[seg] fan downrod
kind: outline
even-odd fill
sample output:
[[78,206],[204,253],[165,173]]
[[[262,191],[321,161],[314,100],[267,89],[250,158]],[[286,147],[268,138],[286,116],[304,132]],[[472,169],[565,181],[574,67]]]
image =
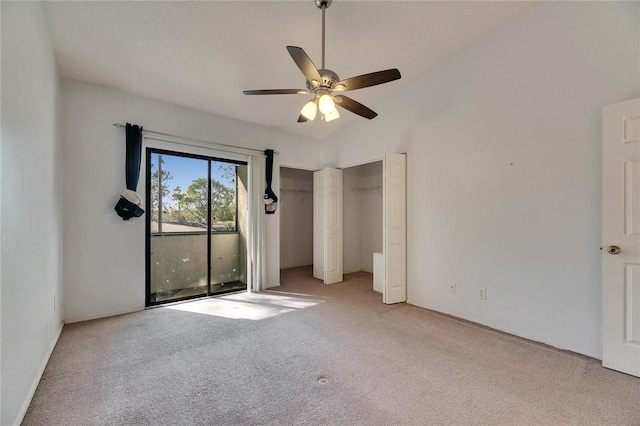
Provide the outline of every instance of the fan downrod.
[[325,9],[329,7],[331,5],[332,1],[333,0],[315,0],[315,3],[317,7],[321,9]]

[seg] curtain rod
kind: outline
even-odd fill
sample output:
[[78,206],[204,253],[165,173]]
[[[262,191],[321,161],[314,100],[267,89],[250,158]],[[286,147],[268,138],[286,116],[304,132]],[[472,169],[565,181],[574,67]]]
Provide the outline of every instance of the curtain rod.
[[[208,145],[208,147],[219,147],[232,148],[227,150],[223,149],[219,149],[226,152],[240,153],[244,154],[246,152],[240,152],[237,150],[250,151],[257,152],[264,156],[264,150],[260,150],[258,149],[241,147],[225,144],[199,139],[186,137],[148,130],[142,130],[143,134],[148,132],[150,139],[157,139],[152,137],[153,134],[167,137],[180,139],[192,142]],[[202,145],[192,145],[187,143],[183,143],[175,141],[167,141],[170,142],[177,143],[185,145],[203,147]],[[120,123],[114,123],[113,126],[123,128],[127,127]],[[279,154],[279,151],[274,151],[274,154]]]

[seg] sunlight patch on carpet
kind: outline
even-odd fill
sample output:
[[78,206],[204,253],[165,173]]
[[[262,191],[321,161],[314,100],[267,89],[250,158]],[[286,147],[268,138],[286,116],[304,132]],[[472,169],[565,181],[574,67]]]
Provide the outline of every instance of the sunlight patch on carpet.
[[313,299],[260,293],[240,293],[230,295],[188,302],[164,307],[164,309],[169,309],[187,312],[203,314],[232,319],[237,319],[260,320],[273,317],[290,312],[315,306],[325,301]]

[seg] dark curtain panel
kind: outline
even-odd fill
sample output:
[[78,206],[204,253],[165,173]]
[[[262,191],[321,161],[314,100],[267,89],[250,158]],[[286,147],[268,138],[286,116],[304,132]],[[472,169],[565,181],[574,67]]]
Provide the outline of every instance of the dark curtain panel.
[[136,191],[139,178],[142,150],[142,127],[137,125],[132,125],[127,122],[126,127],[126,186],[128,190]]
[[270,149],[265,150],[266,160],[266,184],[267,184],[264,197],[265,207],[265,214],[274,214],[277,208],[277,204],[278,198],[271,188],[273,172],[273,160],[274,150]]
[[140,207],[141,199],[136,192],[137,186],[139,179],[142,150],[142,127],[128,123],[126,125],[126,145],[125,174],[127,190],[124,191],[114,209],[123,220],[128,220],[134,217],[140,217],[145,211]]

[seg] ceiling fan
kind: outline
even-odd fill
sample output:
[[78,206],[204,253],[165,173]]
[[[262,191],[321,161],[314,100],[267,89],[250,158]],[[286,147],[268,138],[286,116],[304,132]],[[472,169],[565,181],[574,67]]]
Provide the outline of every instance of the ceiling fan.
[[340,80],[337,74],[333,71],[325,68],[325,11],[331,4],[332,0],[314,0],[317,7],[322,9],[322,68],[318,70],[311,60],[302,48],[294,46],[287,46],[288,51],[294,61],[306,78],[306,90],[286,89],[248,90],[242,92],[246,95],[308,94],[313,94],[314,98],[304,105],[297,122],[306,122],[315,118],[319,109],[321,114],[321,118],[328,122],[338,118],[339,114],[336,105],[363,117],[369,119],[375,118],[377,113],[358,102],[346,96],[339,94],[334,96],[333,92],[343,92],[377,85],[400,79],[401,75],[398,69],[389,69]]

